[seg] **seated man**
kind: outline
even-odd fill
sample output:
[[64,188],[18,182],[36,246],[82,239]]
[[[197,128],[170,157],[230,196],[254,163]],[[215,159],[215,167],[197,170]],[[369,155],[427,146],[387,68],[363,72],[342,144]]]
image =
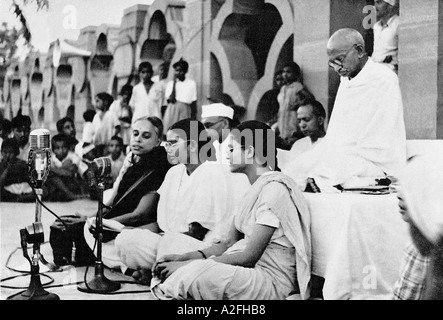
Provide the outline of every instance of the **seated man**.
[[120,258],[123,264],[131,269],[137,270],[133,276],[142,283],[149,283],[152,268],[157,256],[157,245],[164,234],[176,235],[179,240],[168,243],[176,253],[181,248],[197,247],[202,248],[222,239],[226,235],[233,217],[233,213],[244,195],[251,185],[240,174],[236,180],[221,166],[209,161],[206,152],[213,149],[207,147],[211,142],[202,123],[196,120],[184,119],[171,126],[167,132],[167,150],[171,160],[177,164],[168,171],[162,184],[157,192],[160,197],[157,209],[157,221],[142,228],[132,229],[123,229],[115,240],[115,244],[119,251]]
[[305,137],[300,139],[295,142],[290,151],[291,155],[294,159],[302,153],[310,150],[320,142],[325,135],[324,123],[326,116],[325,110],[320,102],[315,100],[300,106],[297,111],[297,120],[301,131]]
[[216,155],[216,162],[220,164],[229,164],[227,157],[227,148],[228,140],[227,138],[233,126],[233,120],[234,112],[233,108],[227,106],[221,103],[214,103],[216,104],[204,105],[202,107],[202,115],[201,113],[202,122],[213,141]]
[[321,143],[311,151],[306,152],[291,163],[285,173],[292,177],[301,189],[305,190],[309,178],[321,192],[338,192],[336,186],[347,187],[359,185],[367,185],[369,180],[397,175],[398,170],[406,163],[406,137],[401,94],[397,75],[387,68],[373,62],[366,52],[364,40],[361,34],[353,29],[340,29],[330,37],[327,47],[330,67],[334,69],[341,77],[341,82],[336,98],[326,135]]

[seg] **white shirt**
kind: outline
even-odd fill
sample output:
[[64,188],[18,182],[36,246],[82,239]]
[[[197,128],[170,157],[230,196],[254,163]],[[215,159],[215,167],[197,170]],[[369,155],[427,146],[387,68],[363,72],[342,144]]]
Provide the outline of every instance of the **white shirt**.
[[[192,102],[197,100],[197,89],[195,81],[187,78],[184,79],[186,80],[182,81],[176,80],[176,100],[184,103],[191,104]],[[173,86],[173,81],[169,81],[166,86],[165,93],[166,98],[169,98],[172,92]]]
[[133,115],[132,120],[132,124],[137,119],[148,116],[155,116],[161,118],[161,107],[163,96],[163,91],[159,82],[153,83],[150,89],[148,94],[144,85],[142,82],[141,82],[134,86],[132,95],[128,105],[132,108]]
[[92,122],[85,122],[83,127],[82,134],[82,140],[83,142],[92,143],[93,139],[94,129]]
[[322,138],[318,138],[316,142],[312,143],[311,137],[307,136],[305,137],[300,139],[295,142],[292,146],[290,150],[290,155],[291,160],[293,160],[303,153],[311,150],[317,145],[321,142]]
[[373,61],[379,63],[383,63],[383,62],[387,56],[392,56],[392,61],[388,64],[384,64],[388,66],[393,70],[395,70],[398,63],[398,43],[399,39],[398,36],[399,16],[395,15],[388,20],[386,25],[382,25],[382,21],[378,21],[373,27],[374,35],[374,48],[372,56]]
[[250,184],[245,182],[239,174],[239,180],[234,180],[222,167],[212,162],[206,162],[201,165],[189,176],[184,165],[180,164],[173,166],[167,173],[163,183],[157,192],[160,194],[157,215],[157,221],[161,230],[165,232],[178,232],[182,233],[188,231],[188,225],[193,222],[198,222],[205,228],[210,230],[203,240],[211,242],[219,240],[225,237],[232,223],[234,211],[237,209],[244,195],[250,189]]
[[92,122],[93,128],[93,144],[97,146],[97,145],[108,144],[108,143],[115,132],[115,128],[119,125],[119,121],[115,117],[114,113],[109,110],[105,112],[99,110],[95,115]]
[[86,171],[87,171],[88,167],[88,165],[82,161],[80,157],[75,153],[71,151],[69,151],[67,155],[64,159],[60,161],[54,154],[52,154],[51,159],[51,166],[58,168],[61,168],[64,162],[70,160],[73,164],[77,166],[78,170],[78,174],[79,174],[81,178]]

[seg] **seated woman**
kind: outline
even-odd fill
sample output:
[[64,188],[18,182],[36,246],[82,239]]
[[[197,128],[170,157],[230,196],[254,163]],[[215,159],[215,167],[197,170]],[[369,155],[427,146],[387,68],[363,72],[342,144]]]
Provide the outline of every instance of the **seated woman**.
[[269,126],[258,121],[248,121],[239,125],[237,129],[231,132],[229,148],[231,171],[244,173],[253,186],[245,196],[235,216],[229,236],[226,241],[198,251],[193,251],[179,255],[164,255],[153,267],[154,277],[151,286],[153,294],[159,299],[248,300],[286,299],[291,293],[298,292],[303,300],[309,297],[311,253],[310,222],[310,215],[306,201],[291,179],[278,171],[275,155],[275,134]]
[[[114,184],[108,203],[111,203],[112,208],[103,213],[103,218],[114,220],[125,226],[132,227],[137,227],[151,223],[156,221],[156,210],[159,197],[156,191],[162,183],[167,172],[171,166],[168,160],[165,149],[160,145],[161,141],[161,133],[163,129],[162,121],[156,117],[143,117],[134,122],[131,137],[131,151],[126,158],[123,166]],[[102,250],[103,263],[110,268],[116,268],[121,266],[120,260],[117,255],[114,245],[114,239],[108,242],[103,243]],[[85,225],[84,236],[89,246],[93,249],[95,240],[92,233],[89,231],[90,223],[96,218],[91,218]]]
[[202,123],[198,121],[189,119],[184,119],[171,126],[167,132],[166,148],[171,161],[178,163],[169,170],[162,185],[157,192],[160,197],[157,210],[157,221],[143,228],[135,229],[123,229],[115,240],[115,244],[118,248],[122,262],[128,267],[137,271],[133,276],[140,282],[146,284],[150,281],[151,269],[157,257],[157,245],[163,234],[175,234],[168,242],[168,246],[174,253],[187,251],[194,248],[201,248],[206,247],[226,236],[232,217],[232,213],[250,186],[249,182],[240,175],[235,178],[221,166],[210,160],[214,150],[210,139]]

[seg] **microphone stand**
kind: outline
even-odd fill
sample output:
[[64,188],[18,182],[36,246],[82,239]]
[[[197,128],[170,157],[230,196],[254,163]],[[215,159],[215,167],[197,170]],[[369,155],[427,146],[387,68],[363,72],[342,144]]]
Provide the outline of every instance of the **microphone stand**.
[[104,182],[102,179],[98,184],[98,211],[96,221],[95,236],[97,240],[97,252],[95,264],[95,272],[94,277],[91,281],[87,281],[79,285],[77,288],[81,292],[102,294],[116,291],[120,289],[121,284],[117,282],[109,280],[104,274],[104,266],[102,260],[102,250],[103,228],[102,218],[103,216],[103,200]]
[[[47,177],[38,173],[38,180],[36,182],[32,177],[31,172],[29,175],[30,179],[35,186],[36,198],[35,223],[25,229],[20,229],[21,242],[24,256],[27,258],[31,265],[30,273],[31,277],[30,283],[27,290],[18,295],[13,295],[7,298],[9,300],[60,300],[59,296],[44,290],[40,280],[39,267],[39,262],[41,259],[44,263],[48,263],[44,259],[40,252],[40,244],[44,242],[43,226],[41,220],[41,199],[43,191],[42,188],[43,181]],[[28,258],[26,243],[33,243],[33,253],[32,260]],[[29,162],[32,162],[32,149],[29,155]],[[46,156],[48,156],[50,152],[46,151]],[[37,154],[38,158],[41,155]]]

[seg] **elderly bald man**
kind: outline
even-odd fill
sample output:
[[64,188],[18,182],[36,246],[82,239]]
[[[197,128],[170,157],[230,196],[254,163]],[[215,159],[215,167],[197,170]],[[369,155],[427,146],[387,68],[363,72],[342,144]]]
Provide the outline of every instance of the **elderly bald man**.
[[294,179],[300,188],[306,191],[323,192],[338,192],[343,188],[373,184],[375,179],[383,178],[396,175],[406,162],[406,138],[403,114],[403,105],[397,75],[387,68],[375,63],[368,57],[362,35],[357,30],[345,28],[339,30],[332,35],[327,44],[327,52],[329,59],[329,66],[341,76],[341,82],[338,90],[326,135],[321,143],[309,151],[304,153],[287,166],[284,172]]
[[398,70],[398,38],[399,14],[399,5],[398,0],[375,0],[374,5],[376,10],[377,22],[373,27],[374,33],[374,50],[372,56],[373,62],[381,63],[388,67],[396,73]]

